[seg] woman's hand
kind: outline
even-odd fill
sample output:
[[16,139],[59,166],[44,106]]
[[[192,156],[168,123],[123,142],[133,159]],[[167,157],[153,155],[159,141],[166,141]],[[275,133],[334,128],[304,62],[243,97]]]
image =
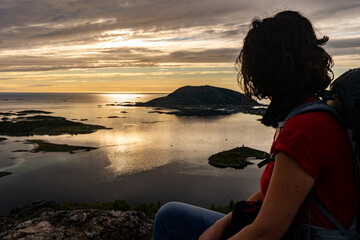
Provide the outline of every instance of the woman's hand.
[[229,214],[217,221],[210,227],[204,232],[202,234],[199,238],[199,240],[220,240],[226,228],[230,226],[231,222],[232,213],[229,213]]
[[[204,232],[203,233],[199,238],[199,240],[216,240],[221,239],[222,236],[226,228],[230,227],[232,215],[232,212],[227,215],[221,219],[216,222]],[[248,201],[262,201],[261,191],[258,191],[249,198]]]
[[253,223],[247,226],[231,238],[230,240],[241,239],[253,240],[258,239],[272,240],[271,239],[277,240],[282,238],[286,232],[301,205],[315,182],[314,178],[301,167],[293,158],[282,152],[279,152],[276,156],[274,168],[267,193],[259,213]]

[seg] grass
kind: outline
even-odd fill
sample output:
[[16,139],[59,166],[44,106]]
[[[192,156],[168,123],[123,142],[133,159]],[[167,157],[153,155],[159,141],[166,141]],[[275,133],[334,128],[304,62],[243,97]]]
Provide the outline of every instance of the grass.
[[94,147],[80,146],[73,146],[65,144],[57,144],[46,142],[42,140],[25,140],[28,142],[39,145],[32,151],[35,152],[41,152],[39,151],[47,152],[65,152],[74,153],[74,151],[83,150],[89,151],[91,150],[98,149]]
[[220,212],[226,214],[230,213],[234,208],[236,204],[236,202],[232,199],[230,199],[229,204],[224,206],[216,206],[213,204],[212,204],[210,209],[214,211]]
[[[91,203],[87,202],[72,202],[58,203],[53,206],[47,206],[46,208],[54,211],[69,210],[90,209],[107,210],[130,211],[139,211],[144,212],[147,217],[154,219],[157,212],[160,209],[161,205],[160,201],[156,203],[142,203],[138,204],[133,207],[131,207],[129,203],[125,200],[113,200],[115,201]],[[34,213],[29,213],[29,214],[21,217],[18,220],[23,222],[34,218],[39,217]],[[19,211],[19,208],[15,208],[10,211],[10,215],[15,214]]]
[[131,207],[129,203],[125,200],[114,200],[116,201],[102,202],[90,203],[86,202],[82,203],[74,202],[67,202],[59,205],[56,209],[57,210],[65,210],[88,209],[110,210],[129,211],[137,211],[144,212],[146,216],[152,219],[154,219],[157,212],[160,208],[161,207],[161,203],[159,200],[156,204],[154,203],[142,203],[138,204],[133,207]]
[[125,200],[114,200],[116,201],[102,202],[91,203],[85,202],[86,203],[71,202],[67,202],[59,205],[56,209],[57,210],[65,210],[86,209],[90,209],[109,210],[132,211],[137,211],[144,212],[146,216],[152,219],[154,219],[157,212],[160,208],[161,207],[161,203],[160,201],[155,204],[156,203],[142,203],[138,204],[133,207],[131,207],[129,203]]

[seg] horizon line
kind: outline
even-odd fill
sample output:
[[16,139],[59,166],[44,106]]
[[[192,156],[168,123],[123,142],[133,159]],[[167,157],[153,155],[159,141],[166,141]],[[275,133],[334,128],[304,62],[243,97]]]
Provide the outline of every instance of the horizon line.
[[52,91],[54,92],[48,91],[12,91],[14,92],[8,91],[0,91],[0,95],[2,93],[70,93],[93,94],[160,94],[171,93],[167,91],[152,92],[140,91],[126,91],[122,92],[104,91],[103,92],[99,91],[89,91],[85,92],[75,91]]

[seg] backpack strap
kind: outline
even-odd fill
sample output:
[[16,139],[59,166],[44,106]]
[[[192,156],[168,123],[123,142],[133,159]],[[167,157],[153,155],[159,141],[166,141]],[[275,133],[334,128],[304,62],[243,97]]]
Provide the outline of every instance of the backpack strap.
[[312,193],[308,193],[308,198],[314,205],[329,221],[345,236],[347,236],[347,231],[337,220],[327,209]]
[[275,155],[274,154],[264,153],[263,160],[257,164],[258,168],[261,168],[266,165],[272,161],[276,160],[275,159]]
[[[287,116],[284,121],[278,123],[278,127],[280,128],[280,133],[284,126],[287,121],[292,117],[299,114],[314,111],[325,111],[332,115],[338,122],[344,126],[343,122],[341,118],[335,109],[327,104],[326,103],[325,101],[321,100],[318,100],[310,102],[298,106],[293,109]],[[275,160],[275,155],[273,154],[269,154],[265,153],[263,157],[264,159],[259,163],[256,165],[260,168],[264,166],[270,162]]]
[[[288,120],[296,115],[313,111],[323,111],[328,113],[337,120],[340,125],[346,129],[346,126],[343,120],[339,114],[336,109],[330,106],[325,102],[326,98],[323,100],[318,100],[306,103],[298,106],[293,109],[288,115],[283,122],[278,123],[281,130],[285,124]],[[343,235],[347,237],[347,231],[335,218],[312,193],[308,193],[308,198],[314,205]],[[357,160],[356,158],[359,150],[357,146],[353,152],[353,164],[355,171],[355,176],[358,180],[359,173],[356,162]],[[269,154],[266,159],[257,165],[264,165],[273,160],[274,162],[275,156]],[[356,181],[358,192],[360,188],[358,181]]]
[[338,113],[337,110],[327,104],[322,100],[317,100],[315,101],[306,103],[298,106],[293,109],[288,115],[283,122],[279,123],[285,125],[286,122],[291,118],[296,115],[308,112],[315,111],[323,111],[327,112],[333,116],[342,126],[345,126],[342,119]]

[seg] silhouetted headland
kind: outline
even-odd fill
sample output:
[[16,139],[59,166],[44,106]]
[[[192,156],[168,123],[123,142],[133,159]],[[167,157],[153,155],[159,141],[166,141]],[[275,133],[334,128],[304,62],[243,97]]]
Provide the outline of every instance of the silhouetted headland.
[[[164,97],[153,99],[147,102],[137,102],[133,104],[123,104],[123,106],[142,106],[157,107],[157,110],[150,112],[159,113],[174,114],[180,116],[201,116],[224,115],[240,112],[251,114],[261,115],[265,112],[265,108],[261,108],[262,105],[255,101],[249,99],[243,94],[239,92],[224,88],[216,87],[206,85],[204,86],[185,86],[178,89]],[[164,112],[159,108],[176,109],[176,111]]]

